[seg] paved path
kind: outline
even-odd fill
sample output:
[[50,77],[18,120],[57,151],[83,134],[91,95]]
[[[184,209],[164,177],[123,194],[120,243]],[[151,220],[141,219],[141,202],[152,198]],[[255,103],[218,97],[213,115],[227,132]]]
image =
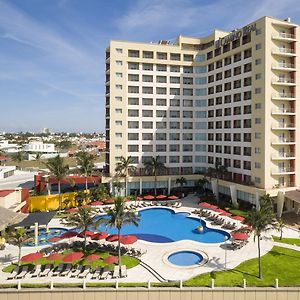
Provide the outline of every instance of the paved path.
[[287,243],[274,242],[274,246],[282,247],[287,248],[293,250],[300,251],[300,247],[296,245],[286,244]]

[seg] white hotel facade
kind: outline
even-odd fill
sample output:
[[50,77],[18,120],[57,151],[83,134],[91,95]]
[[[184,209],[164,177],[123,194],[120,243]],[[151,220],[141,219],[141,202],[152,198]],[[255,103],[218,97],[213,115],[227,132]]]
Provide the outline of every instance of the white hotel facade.
[[106,51],[106,165],[104,181],[112,183],[116,165],[121,156],[133,158],[138,171],[129,177],[128,189],[133,193],[141,194],[154,187],[154,178],[145,174],[143,163],[154,156],[159,156],[168,169],[158,177],[158,186],[169,192],[175,186],[176,178],[183,176],[188,180],[188,186],[194,186],[196,182],[209,167],[213,167],[217,161],[228,167],[229,174],[220,182],[218,192],[216,182],[212,180],[212,191],[231,197],[233,202],[240,200],[256,204],[259,196],[268,193],[273,197],[279,214],[283,211],[299,211],[300,198],[296,191],[300,183],[300,132],[299,77],[300,65],[299,26],[292,23],[290,19],[282,20],[267,17],[263,17],[240,29],[235,30],[230,33],[216,30],[209,37],[197,38],[179,36],[174,45],[162,40],[158,44],[121,41],[111,41]]

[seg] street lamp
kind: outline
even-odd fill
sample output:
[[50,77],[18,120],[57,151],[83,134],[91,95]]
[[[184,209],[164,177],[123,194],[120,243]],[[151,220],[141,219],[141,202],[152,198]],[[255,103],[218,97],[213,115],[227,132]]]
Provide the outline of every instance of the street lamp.
[[228,239],[228,236],[225,236],[224,239],[225,253],[225,265],[224,263],[225,267],[225,271],[227,268],[227,243],[226,243]]

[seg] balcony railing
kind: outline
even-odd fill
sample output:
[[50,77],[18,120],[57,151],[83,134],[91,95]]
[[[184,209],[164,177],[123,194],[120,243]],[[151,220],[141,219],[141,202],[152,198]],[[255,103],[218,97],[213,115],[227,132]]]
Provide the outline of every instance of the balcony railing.
[[290,63],[279,63],[278,64],[274,64],[273,63],[272,68],[289,69],[294,69],[295,67],[295,65]]
[[282,99],[291,98],[295,98],[295,95],[292,93],[285,93],[279,92],[281,93],[276,93],[272,94],[272,98],[284,98]]
[[290,33],[285,33],[279,32],[281,33],[274,34],[273,33],[272,38],[279,39],[295,39],[295,35]]
[[274,139],[272,140],[272,144],[282,144],[295,143],[295,140],[294,139],[280,138],[278,139]]
[[293,129],[295,128],[295,124],[291,123],[273,123],[272,125],[272,129],[288,129],[292,128]]
[[293,114],[295,113],[295,109],[293,108],[275,108],[277,109],[272,109],[272,114]]
[[277,47],[279,48],[274,48],[272,49],[272,53],[289,54],[295,54],[295,50],[291,48],[283,48]]
[[294,173],[295,171],[295,169],[290,167],[286,167],[284,168],[278,168],[272,169],[272,175],[289,173]]
[[272,81],[273,84],[291,84],[295,83],[295,80],[292,78],[287,78],[283,77],[285,78],[273,78]]
[[283,152],[285,153],[278,152],[277,154],[273,154],[272,157],[272,159],[282,159],[295,158],[295,153],[291,152]]

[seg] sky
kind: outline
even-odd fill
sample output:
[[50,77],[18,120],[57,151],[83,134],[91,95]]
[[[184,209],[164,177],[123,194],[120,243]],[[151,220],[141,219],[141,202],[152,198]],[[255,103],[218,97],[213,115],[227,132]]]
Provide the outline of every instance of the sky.
[[0,0],[0,132],[39,131],[43,128],[48,128],[53,131],[84,132],[104,131],[105,123],[105,98],[104,94],[105,84],[105,50],[112,39],[147,42],[155,42],[161,39],[173,41],[178,35],[195,36],[205,36],[211,33],[214,28],[229,31],[243,26],[265,15],[281,18],[291,17],[293,23],[300,23],[300,9],[299,0],[126,0]]

